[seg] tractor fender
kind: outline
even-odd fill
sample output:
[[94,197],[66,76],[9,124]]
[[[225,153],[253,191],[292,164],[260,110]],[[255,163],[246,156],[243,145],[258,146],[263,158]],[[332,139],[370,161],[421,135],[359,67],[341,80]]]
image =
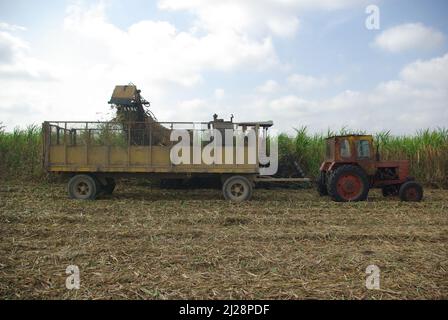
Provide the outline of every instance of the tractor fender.
[[321,165],[319,170],[321,171],[319,172],[324,172],[329,171],[329,167],[333,164],[330,162],[323,162]]
[[337,169],[338,167],[346,165],[350,165],[359,167],[360,166],[356,163],[350,162],[332,162],[328,168],[327,172],[328,171],[333,171]]

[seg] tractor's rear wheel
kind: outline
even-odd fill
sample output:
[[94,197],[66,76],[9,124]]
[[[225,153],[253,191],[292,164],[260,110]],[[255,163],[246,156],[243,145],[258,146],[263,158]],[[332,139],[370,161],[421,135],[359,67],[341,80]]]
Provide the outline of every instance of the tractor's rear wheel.
[[71,178],[68,184],[68,192],[70,197],[75,199],[88,200],[94,200],[96,197],[100,188],[97,181],[92,176],[86,175],[80,174],[82,175],[77,175]]
[[402,202],[403,201],[414,202],[418,202],[422,200],[423,196],[423,190],[422,186],[418,183],[414,181],[409,181],[407,182],[406,182],[400,187],[399,192],[399,196]]
[[240,202],[248,200],[252,197],[253,189],[253,184],[246,177],[242,176],[233,176],[227,179],[226,179],[223,185],[223,193],[226,200],[230,200],[234,202]]
[[317,183],[317,189],[318,193],[320,196],[324,196],[328,195],[328,191],[326,181],[326,172],[322,171],[320,173],[319,179]]
[[351,165],[345,165],[336,169],[331,176],[329,183],[329,193],[334,201],[341,202],[353,202],[366,200],[369,190],[369,185],[367,176],[361,168]]
[[328,173],[327,171],[326,178],[326,184],[327,192],[330,197],[333,197],[331,187],[330,189],[330,184],[334,175],[334,171],[329,171]]
[[385,197],[395,196],[398,195],[400,185],[388,185],[383,187],[382,188],[382,195]]

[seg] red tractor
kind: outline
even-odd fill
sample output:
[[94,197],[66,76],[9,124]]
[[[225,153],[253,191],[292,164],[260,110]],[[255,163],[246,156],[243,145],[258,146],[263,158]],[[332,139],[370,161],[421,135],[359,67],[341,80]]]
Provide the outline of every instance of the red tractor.
[[358,201],[363,201],[367,199],[368,193],[370,188],[381,188],[384,196],[393,196],[398,195],[402,201],[421,201],[423,194],[422,186],[409,176],[409,160],[387,161],[380,161],[378,152],[373,152],[373,137],[369,135],[347,135],[345,136],[335,136],[327,139],[326,152],[325,160],[320,167],[320,176],[318,182],[318,191],[321,196],[330,195],[332,199],[339,202]]

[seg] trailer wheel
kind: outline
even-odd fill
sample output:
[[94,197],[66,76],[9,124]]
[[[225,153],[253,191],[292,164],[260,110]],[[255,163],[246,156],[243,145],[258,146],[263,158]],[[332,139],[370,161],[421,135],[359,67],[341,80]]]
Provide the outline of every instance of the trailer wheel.
[[223,187],[223,193],[226,200],[230,200],[234,202],[240,202],[248,200],[252,197],[253,190],[253,186],[251,182],[245,177],[241,176],[234,176],[229,178],[224,182]]
[[77,175],[72,177],[68,183],[68,193],[71,198],[85,200],[91,200],[95,199],[97,195],[97,191],[99,190],[99,186],[93,177],[86,175]]
[[328,195],[328,191],[326,181],[326,172],[322,171],[321,170],[320,175],[317,185],[317,189],[318,193],[320,196],[324,196]]
[[329,184],[329,193],[332,197],[334,201],[341,202],[347,202],[349,201],[353,202],[362,201],[366,200],[369,190],[369,185],[368,181],[367,176],[364,171],[360,168],[356,166],[350,165],[345,165],[336,169],[334,173],[331,177]]
[[422,186],[418,183],[414,181],[410,181],[406,182],[400,187],[399,194],[401,201],[418,202],[422,200],[423,196],[423,190]]

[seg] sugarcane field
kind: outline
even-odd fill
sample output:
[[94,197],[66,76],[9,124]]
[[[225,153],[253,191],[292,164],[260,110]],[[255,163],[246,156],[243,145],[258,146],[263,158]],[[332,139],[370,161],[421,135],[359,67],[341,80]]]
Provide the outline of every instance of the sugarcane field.
[[[9,299],[55,298],[96,299],[296,299],[302,298],[321,299],[444,299],[447,293],[446,256],[448,242],[446,177],[443,173],[448,163],[441,150],[437,154],[441,167],[429,169],[423,159],[430,159],[434,150],[422,144],[418,159],[412,159],[410,166],[421,180],[432,174],[423,198],[422,187],[406,174],[401,179],[399,170],[394,171],[393,166],[409,168],[409,161],[371,160],[376,172],[367,187],[379,184],[380,189],[353,190],[368,175],[354,171],[332,191],[331,177],[341,172],[322,167],[332,165],[350,171],[354,160],[337,162],[328,151],[315,179],[303,178],[303,172],[319,166],[310,159],[302,158],[300,170],[289,159],[299,159],[298,150],[313,152],[322,149],[345,149],[345,144],[334,141],[370,141],[370,136],[344,133],[329,139],[308,136],[305,128],[296,132],[296,137],[279,136],[279,172],[284,178],[253,177],[250,169],[234,175],[234,165],[217,167],[200,164],[163,171],[162,161],[158,166],[149,163],[144,166],[108,159],[104,165],[98,162],[96,144],[131,145],[137,143],[158,152],[162,141],[171,140],[162,133],[170,130],[153,121],[153,116],[143,113],[144,122],[126,122],[140,111],[118,107],[117,115],[127,119],[107,124],[119,127],[116,132],[103,133],[110,127],[87,131],[90,136],[55,125],[52,131],[45,122],[42,130],[35,128],[1,134],[3,144],[11,143],[11,150],[4,155],[21,157],[9,165],[24,165],[13,171],[21,173],[6,180],[1,189],[2,238],[1,287],[2,297]],[[82,286],[73,291],[61,286],[67,276],[60,268],[65,265],[83,269]],[[365,266],[381,267],[383,289],[369,290],[365,287]],[[251,177],[249,198],[244,191],[226,194],[223,176],[228,180],[243,177],[234,184],[244,190],[246,177]],[[447,147],[447,133],[441,132],[422,132],[412,139],[439,138],[443,147]],[[387,136],[381,139],[397,149],[389,158],[406,151],[404,143]],[[141,132],[151,131],[151,123],[155,134],[145,140],[158,140],[157,146],[146,145]],[[409,198],[403,195],[403,188],[410,184]],[[122,142],[123,136],[136,141]],[[108,172],[111,161],[118,162]],[[58,156],[61,144],[66,149]],[[214,123],[226,124],[215,117]],[[85,162],[86,148],[90,162]],[[95,137],[106,141],[92,142]]]
[[[446,262],[447,240],[446,219],[448,192],[444,190],[430,190],[425,193],[425,201],[416,205],[385,198],[375,190],[367,202],[351,203],[336,203],[320,198],[313,189],[258,190],[251,202],[236,204],[222,200],[220,189],[160,189],[142,182],[118,187],[114,195],[87,202],[67,201],[65,184],[13,183],[1,190],[2,233],[1,256],[1,294],[3,299],[188,299],[192,297],[199,299],[445,299],[447,292]],[[376,264],[381,270],[381,290],[368,290],[365,285],[366,279],[365,268]],[[76,264],[80,271],[80,290],[67,290],[65,267]]]

